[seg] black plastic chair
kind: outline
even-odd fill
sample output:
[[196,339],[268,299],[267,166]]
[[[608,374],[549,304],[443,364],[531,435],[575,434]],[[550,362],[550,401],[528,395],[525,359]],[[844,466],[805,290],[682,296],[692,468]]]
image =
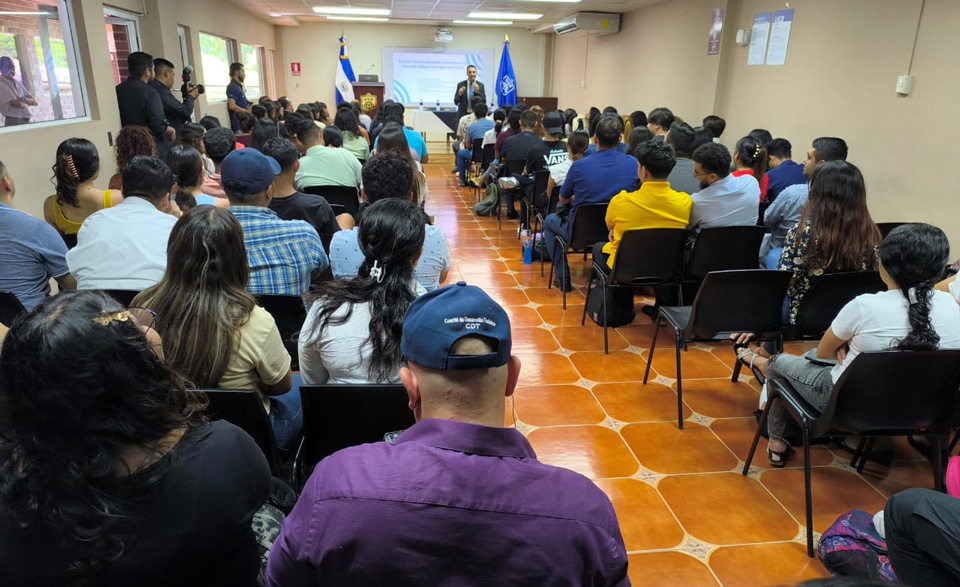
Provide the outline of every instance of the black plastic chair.
[[[550,195],[546,210],[538,210],[535,216],[536,224],[536,229],[533,234],[542,233],[542,228],[544,220],[550,213],[555,213],[559,202],[560,192],[561,186],[555,186]],[[545,276],[544,268],[545,252],[547,249],[547,243],[541,242],[543,248],[540,258],[540,267],[541,277]]]
[[[540,170],[534,174],[534,180],[532,188],[531,197],[529,198],[523,197],[526,204],[527,210],[526,227],[532,228],[532,221],[539,212],[536,203],[541,196],[546,197],[546,191],[548,183],[550,177],[549,170]],[[522,226],[518,228],[518,239],[521,234],[522,230]]]
[[301,488],[317,463],[327,456],[341,449],[362,444],[382,441],[387,433],[404,430],[415,424],[415,418],[408,406],[409,399],[402,385],[372,385],[337,385],[301,386],[300,391],[302,400],[304,421],[304,438],[294,461],[294,480]]
[[681,349],[685,350],[688,342],[727,342],[731,333],[753,333],[756,340],[774,340],[781,349],[782,302],[793,272],[752,269],[712,272],[705,277],[691,306],[660,307],[651,342],[643,383],[647,383],[661,323],[666,322],[674,329],[677,378],[678,422],[679,428],[683,428]]
[[933,446],[933,464],[935,487],[942,492],[944,480],[940,436],[949,433],[952,427],[960,383],[960,350],[944,350],[940,351],[891,351],[869,352],[858,355],[845,370],[835,385],[826,408],[822,412],[816,409],[787,382],[775,374],[767,379],[769,396],[741,474],[747,475],[773,400],[779,398],[790,415],[801,426],[803,437],[807,548],[807,556],[814,557],[813,541],[810,443],[812,439],[842,435],[870,436],[895,436],[926,435]]
[[[570,243],[565,242],[560,235],[556,236],[556,249],[559,255],[565,256],[570,253],[584,253],[584,260],[595,242],[607,242],[609,234],[605,219],[608,203],[599,203],[597,204],[584,204],[577,207],[570,221]],[[553,267],[557,259],[553,259],[548,280],[548,289],[552,287],[554,271]],[[563,290],[563,308],[566,309],[566,290]],[[570,276],[559,276],[561,282],[565,282]],[[560,263],[560,267],[564,267],[565,263]],[[549,247],[549,242],[543,244]]]
[[105,293],[126,307],[128,307],[132,304],[135,297],[141,293],[140,291],[132,290],[104,290]]
[[[798,311],[796,325],[783,325],[783,340],[820,340],[840,310],[850,301],[861,294],[876,293],[887,289],[876,270],[869,272],[845,272],[825,274],[811,279],[811,287],[802,299]],[[732,380],[736,382],[743,366],[742,361],[736,360]]]
[[284,345],[291,357],[291,369],[299,372],[298,342],[300,331],[306,318],[306,310],[302,298],[298,296],[274,295],[258,295],[257,300],[259,305],[265,309],[274,319],[283,340]]
[[765,232],[764,227],[754,226],[732,226],[726,227],[707,228],[700,231],[684,271],[684,282],[695,291],[704,277],[710,272],[749,269],[756,269],[760,246]]
[[[481,158],[479,168],[479,172],[482,174],[488,170],[493,162],[495,155],[495,144],[488,144],[482,147]],[[474,184],[475,196],[478,203],[481,200],[482,186],[478,184]]]
[[234,390],[204,389],[199,391],[205,393],[210,402],[208,413],[213,420],[225,420],[239,427],[249,434],[257,444],[266,458],[272,474],[285,480],[289,479],[289,470],[279,455],[269,417],[263,406],[261,397],[255,390]]
[[0,323],[11,327],[16,318],[27,313],[27,311],[17,296],[9,292],[0,291]]
[[[501,177],[512,177],[523,173],[525,166],[525,160],[514,160],[505,162],[504,170]],[[498,190],[499,199],[497,204],[498,230],[502,230],[502,225],[503,209],[506,204],[505,194]],[[509,191],[514,192],[522,189],[522,184],[517,187]]]
[[356,216],[359,209],[360,203],[358,189],[353,186],[311,186],[301,189],[305,193],[321,196],[332,206],[343,206],[343,213],[348,213],[352,216]]
[[882,223],[877,223],[876,225],[880,231],[882,238],[886,238],[889,233],[894,229],[908,223],[904,222],[886,222]]
[[606,299],[606,288],[633,288],[645,286],[657,286],[657,294],[654,309],[659,311],[660,303],[660,291],[666,285],[672,285],[680,289],[680,275],[682,268],[682,257],[689,234],[687,229],[640,229],[627,231],[622,235],[612,270],[600,266],[594,261],[592,275],[587,281],[586,296],[581,324],[585,324],[587,305],[594,280],[598,281],[603,294],[602,310],[604,334],[604,353],[609,353]]

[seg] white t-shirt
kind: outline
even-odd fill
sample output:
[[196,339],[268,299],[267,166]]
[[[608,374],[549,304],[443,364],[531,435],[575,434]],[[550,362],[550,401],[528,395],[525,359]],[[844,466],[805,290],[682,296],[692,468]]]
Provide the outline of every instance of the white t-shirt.
[[960,303],[960,278],[951,282],[948,286],[948,290],[951,295]]
[[[864,294],[857,297],[843,307],[830,326],[837,338],[849,341],[849,351],[843,363],[834,366],[831,373],[835,384],[844,370],[861,352],[886,350],[895,346],[895,342],[907,336],[912,331],[908,317],[909,302],[898,289],[872,294]],[[937,291],[932,296],[930,316],[933,327],[940,337],[939,349],[960,349],[960,310],[955,300],[948,293]]]
[[484,147],[489,144],[495,144],[497,139],[497,135],[495,127],[485,132],[482,143]]
[[549,169],[550,175],[553,180],[555,185],[562,186],[573,161],[573,160],[569,158],[565,161],[552,165]]

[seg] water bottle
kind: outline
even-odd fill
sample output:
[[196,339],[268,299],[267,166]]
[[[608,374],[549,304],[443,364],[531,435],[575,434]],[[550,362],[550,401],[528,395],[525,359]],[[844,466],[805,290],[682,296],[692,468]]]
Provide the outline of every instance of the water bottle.
[[440,111],[440,101],[438,98],[436,101],[436,111]]
[[523,262],[526,266],[532,264],[533,260],[532,256],[533,248],[533,244],[532,240],[530,236],[526,236],[523,243]]
[[419,102],[419,110],[422,111],[424,110],[424,105],[422,97]]

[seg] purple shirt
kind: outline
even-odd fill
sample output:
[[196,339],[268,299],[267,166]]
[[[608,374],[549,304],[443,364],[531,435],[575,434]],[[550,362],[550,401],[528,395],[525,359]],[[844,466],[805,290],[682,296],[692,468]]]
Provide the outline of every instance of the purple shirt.
[[540,463],[526,439],[517,430],[428,418],[402,433],[394,446],[383,442],[345,449],[321,461],[310,478],[295,508],[284,522],[269,559],[266,585],[279,587],[320,586],[543,586],[630,586],[625,548],[613,507],[605,494],[583,475]]

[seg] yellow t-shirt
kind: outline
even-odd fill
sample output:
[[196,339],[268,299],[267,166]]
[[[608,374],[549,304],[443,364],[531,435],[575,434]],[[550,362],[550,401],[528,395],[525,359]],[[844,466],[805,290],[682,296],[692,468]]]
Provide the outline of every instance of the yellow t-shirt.
[[611,200],[605,217],[607,226],[613,228],[613,239],[603,247],[603,252],[609,254],[607,265],[613,268],[616,253],[623,234],[628,230],[662,228],[687,228],[692,206],[692,199],[688,194],[672,190],[668,181],[645,181],[637,191],[631,192],[622,191]]
[[[247,322],[238,330],[239,345],[218,385],[219,389],[259,390],[258,384],[273,385],[280,381],[290,369],[291,361],[273,317],[263,308],[255,306]],[[263,397],[264,407],[269,412],[269,402]]]

